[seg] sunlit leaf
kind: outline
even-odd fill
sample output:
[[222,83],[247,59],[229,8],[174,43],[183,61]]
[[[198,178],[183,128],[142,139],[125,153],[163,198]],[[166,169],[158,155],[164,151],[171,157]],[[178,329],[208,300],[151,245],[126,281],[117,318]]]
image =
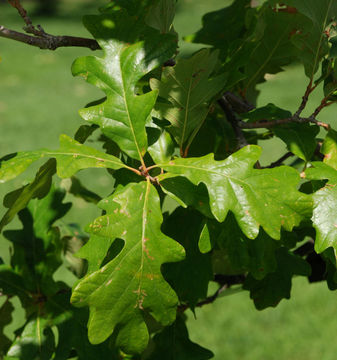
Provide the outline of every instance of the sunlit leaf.
[[[164,325],[168,325],[174,321],[176,314],[177,296],[162,276],[161,267],[163,263],[182,260],[184,256],[184,250],[180,245],[160,232],[160,228],[162,221],[158,194],[153,186],[148,181],[130,185],[119,190],[109,198],[101,201],[100,205],[108,214],[93,221],[88,230],[102,241],[114,242],[116,238],[124,240],[124,246],[116,256],[99,270],[82,279],[73,291],[72,303],[77,306],[89,305],[90,309],[89,330],[89,338],[92,343],[96,344],[105,340],[113,331],[117,331],[117,344],[128,353],[140,352],[146,347],[149,335],[143,317],[144,311],[148,311],[157,321]],[[107,244],[102,244],[103,248],[108,249]]]
[[225,219],[229,210],[233,212],[241,228],[247,237],[256,238],[260,224],[269,236],[275,239],[279,239],[281,226],[286,230],[291,231],[294,226],[298,225],[307,213],[311,202],[308,196],[297,191],[297,186],[300,180],[299,175],[295,170],[289,167],[281,167],[273,169],[258,170],[253,168],[260,155],[261,149],[257,146],[249,145],[222,161],[215,161],[212,154],[197,158],[178,158],[160,166],[170,173],[186,177],[195,185],[204,183],[208,189],[210,208],[216,219],[221,222]]
[[[74,63],[72,69],[74,75],[81,75],[90,83],[101,89],[106,95],[106,102],[81,110],[80,114],[86,120],[94,124],[99,125],[103,133],[118,144],[121,149],[130,156],[141,161],[147,149],[147,138],[145,128],[146,121],[151,112],[157,98],[157,91],[152,91],[142,95],[136,95],[136,84],[141,78],[173,55],[176,47],[175,37],[171,35],[161,35],[158,31],[146,26],[135,18],[128,15],[123,11],[97,16],[85,16],[84,24],[96,39],[104,51],[104,57],[87,56],[77,59]],[[139,42],[139,36],[143,38]]]

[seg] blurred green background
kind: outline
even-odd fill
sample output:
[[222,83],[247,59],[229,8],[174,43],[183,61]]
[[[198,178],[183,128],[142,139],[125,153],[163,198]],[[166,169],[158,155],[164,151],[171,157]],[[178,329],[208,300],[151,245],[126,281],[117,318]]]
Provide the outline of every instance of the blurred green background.
[[[283,301],[276,309],[269,309],[262,312],[255,310],[247,292],[232,295],[219,299],[215,303],[196,310],[197,321],[190,312],[188,323],[191,339],[212,350],[216,360],[228,359],[233,360],[289,359],[294,360],[336,360],[337,344],[335,340],[337,332],[337,295],[327,289],[325,284],[308,285],[306,279],[295,279],[291,301]],[[80,79],[72,77],[70,70],[71,64],[76,57],[93,53],[87,49],[59,49],[55,52],[44,51],[0,37],[0,127],[1,131],[0,156],[19,150],[29,150],[43,147],[58,148],[58,135],[64,133],[72,136],[83,122],[76,112],[87,103],[101,96],[100,92]],[[89,36],[81,24],[82,15],[96,12],[96,7],[107,2],[102,0],[96,1],[75,0],[59,1],[58,14],[53,17],[37,15],[35,3],[22,0],[23,4],[31,11],[34,23],[42,25],[49,34]],[[268,76],[268,81],[260,85],[261,94],[257,105],[266,105],[269,101],[293,112],[298,106],[307,84],[303,69],[299,66],[293,66],[277,76]],[[200,27],[202,14],[222,7],[232,2],[228,0],[179,0],[175,26],[181,37],[194,32]],[[102,196],[108,195],[112,188],[112,182],[105,172],[96,170],[82,172],[79,177],[88,184],[95,184]],[[97,209],[77,199],[71,199],[76,202],[67,220],[85,224],[98,214]],[[12,29],[21,30],[23,23],[15,10],[5,3],[0,3],[0,24]],[[262,144],[264,148],[262,162],[266,163],[277,159],[286,150],[282,141],[269,141]],[[0,186],[0,198],[9,191],[21,186],[25,175]],[[335,105],[323,111],[319,118],[336,125],[337,109]],[[181,40],[180,47],[182,57],[197,49],[197,45],[185,44]],[[319,103],[322,94],[319,88],[310,101],[308,111],[314,109]],[[0,255],[8,260],[8,242],[0,237]],[[29,172],[33,178],[37,165]],[[19,223],[15,222],[7,228],[17,227]],[[17,325],[22,321],[17,311]],[[6,210],[1,206],[0,215]],[[62,277],[62,271],[57,275]]]

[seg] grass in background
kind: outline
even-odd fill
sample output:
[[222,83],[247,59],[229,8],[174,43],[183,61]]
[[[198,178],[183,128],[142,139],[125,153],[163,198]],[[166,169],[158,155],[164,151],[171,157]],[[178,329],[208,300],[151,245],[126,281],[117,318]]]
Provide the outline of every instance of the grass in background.
[[[190,314],[188,324],[192,339],[214,351],[216,360],[228,359],[233,360],[303,360],[335,360],[337,348],[334,341],[334,335],[337,331],[337,303],[336,294],[328,291],[325,284],[307,285],[305,280],[299,278],[295,282],[291,301],[282,301],[276,309],[270,309],[260,312],[255,310],[247,292],[244,292],[220,299],[216,303],[197,310],[197,323]],[[72,136],[76,130],[83,122],[76,111],[90,101],[100,97],[101,92],[80,79],[72,77],[70,67],[76,57],[93,53],[87,49],[59,49],[54,52],[41,50],[16,42],[0,38],[0,118],[1,139],[0,144],[0,157],[13,151],[34,149],[44,147],[58,147],[59,134],[64,133]],[[268,77],[268,81],[260,85],[261,95],[258,100],[259,107],[271,102],[281,107],[294,111],[298,106],[307,84],[307,80],[301,67],[290,67],[286,72]],[[56,18],[34,18],[34,23],[43,25],[46,31],[55,34],[89,36],[81,24],[81,15],[88,13],[96,13],[95,8],[107,1],[61,0],[60,15]],[[183,36],[193,33],[201,26],[201,15],[206,12],[220,8],[231,2],[224,0],[179,0],[175,29]],[[82,223],[86,223],[96,216],[98,210],[77,199],[68,220]],[[87,179],[87,183],[98,184],[102,196],[110,193],[112,186],[110,178],[102,171],[96,170],[83,172],[80,177]],[[20,30],[23,25],[15,10],[3,3],[0,7],[0,23],[11,28]],[[264,145],[263,162],[275,160],[285,148],[281,141],[266,141]],[[0,186],[0,198],[9,191],[22,185],[22,177]],[[336,124],[336,107],[330,107],[322,112],[320,119]],[[180,42],[180,50],[185,54],[196,50],[199,46]],[[310,104],[311,109],[315,108],[321,99],[321,89],[318,89]],[[2,257],[8,250],[8,244],[0,237],[0,251]],[[13,223],[10,227],[16,227],[19,223]],[[2,207],[0,215],[5,213]],[[28,3],[28,9],[33,4]]]

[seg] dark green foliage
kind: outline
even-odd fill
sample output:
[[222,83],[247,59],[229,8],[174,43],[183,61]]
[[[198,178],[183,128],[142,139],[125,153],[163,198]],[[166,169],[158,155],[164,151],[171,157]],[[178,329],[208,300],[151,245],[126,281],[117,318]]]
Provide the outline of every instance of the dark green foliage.
[[[337,101],[336,32],[337,7],[335,0],[307,0],[265,1],[257,7],[254,1],[236,0],[229,7],[204,15],[202,28],[185,40],[209,45],[184,60],[178,56],[177,35],[172,25],[176,0],[119,1],[110,2],[96,15],[85,16],[84,24],[103,50],[95,56],[89,55],[76,59],[71,71],[101,90],[105,96],[79,111],[86,124],[79,128],[73,139],[61,134],[59,150],[44,149],[13,153],[1,159],[0,182],[6,182],[24,173],[31,164],[43,158],[50,159],[37,170],[36,176],[5,196],[3,203],[7,210],[0,223],[1,230],[18,216],[23,227],[2,232],[11,245],[10,260],[0,257],[0,337],[0,358],[25,360],[42,359],[145,359],[205,360],[214,354],[189,340],[184,313],[210,303],[232,291],[248,290],[257,310],[275,307],[282,299],[290,299],[293,276],[303,276],[314,282],[326,280],[331,291],[337,289],[336,253],[337,249],[337,133],[318,116],[324,108]],[[303,63],[308,82],[294,114],[272,103],[257,108],[258,85],[284,69],[285,64]],[[79,212],[77,224],[69,223],[67,215],[72,202],[79,199],[97,207],[101,215],[84,228]],[[259,162],[265,139],[279,138],[287,147],[288,153],[279,155],[279,159],[264,168]],[[96,184],[74,174],[89,168],[106,169],[107,179],[113,178],[112,186],[102,196]],[[6,333],[6,326],[12,323],[15,310],[13,297],[17,297],[25,313],[24,324],[15,330],[15,337]],[[312,92],[323,84],[321,102],[310,115],[304,115]],[[209,293],[210,281],[219,286],[214,294]],[[65,275],[64,281],[57,281],[59,271]]]

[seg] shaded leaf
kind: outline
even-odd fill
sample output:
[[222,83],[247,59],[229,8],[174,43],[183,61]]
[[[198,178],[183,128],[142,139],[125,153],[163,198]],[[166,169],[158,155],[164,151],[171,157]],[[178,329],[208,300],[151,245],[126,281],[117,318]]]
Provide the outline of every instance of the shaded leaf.
[[246,29],[245,17],[241,15],[244,14],[250,4],[250,0],[236,0],[229,6],[222,9],[205,14],[202,19],[202,27],[199,31],[192,35],[185,37],[185,40],[195,43],[200,43],[214,46],[216,49],[220,49],[221,58],[225,60],[227,56],[230,57],[231,53],[235,51],[242,43],[243,35]]
[[10,193],[5,196],[4,200],[4,204],[8,209],[4,216],[2,218],[0,222],[0,233],[4,226],[10,223],[18,212],[25,208],[31,199],[36,198],[42,198],[47,195],[47,194],[50,189],[52,177],[56,173],[55,160],[50,160],[40,168],[36,175],[35,179],[30,184],[26,185],[21,188]]
[[245,289],[250,291],[250,296],[254,301],[255,307],[260,310],[270,307],[276,307],[283,298],[290,299],[291,284],[292,278],[295,275],[309,276],[311,272],[310,266],[304,259],[289,252],[286,248],[282,247],[276,252],[277,264],[277,268],[275,272],[269,274],[261,280],[256,280],[249,274],[243,286]]
[[265,4],[260,11],[258,21],[254,33],[240,51],[238,55],[245,58],[246,61],[243,72],[247,78],[242,83],[246,92],[254,88],[256,84],[265,81],[264,77],[266,73],[273,74],[283,71],[282,66],[286,65],[292,62],[297,54],[296,48],[291,41],[292,36],[299,20],[299,15],[284,12],[276,13],[270,8],[269,4]]
[[317,71],[321,58],[329,52],[328,39],[325,33],[326,28],[337,15],[337,3],[333,0],[320,0],[322,1],[310,0],[305,1],[299,0],[286,0],[285,3],[295,7],[300,13],[306,16],[306,18],[311,20],[302,19],[297,25],[298,33],[293,37],[293,41],[299,50],[298,55],[304,65],[306,74],[311,80]]
[[217,60],[217,52],[210,53],[209,49],[204,49],[196,53],[191,59],[181,59],[175,67],[166,67],[163,72],[162,80],[151,79],[150,83],[151,89],[159,89],[159,96],[168,101],[168,103],[158,102],[155,108],[161,118],[167,119],[171,124],[168,129],[174,137],[182,151],[186,144],[187,148],[191,142],[203,123],[209,111],[211,98],[224,88],[225,84],[225,77],[222,75],[212,78],[210,77],[215,67]]
[[161,233],[160,228],[162,221],[159,197],[154,187],[148,182],[134,183],[122,188],[110,197],[101,201],[100,205],[108,214],[95,220],[88,229],[93,234],[107,240],[111,243],[117,238],[124,240],[125,244],[120,253],[99,270],[82,279],[73,292],[72,303],[77,306],[89,305],[90,309],[89,330],[89,338],[92,343],[96,344],[104,341],[115,330],[117,334],[117,343],[126,353],[135,353],[143,351],[147,344],[149,335],[143,317],[143,311],[149,312],[159,322],[163,325],[168,325],[174,321],[176,314],[177,296],[163,278],[160,269],[163,263],[183,260],[184,250],[180,245]]
[[[206,225],[210,244],[208,251],[216,244],[217,248],[221,251],[215,252],[213,259],[213,267],[216,273],[227,275],[234,275],[249,272],[257,280],[264,278],[269,273],[275,271],[276,267],[276,262],[275,253],[277,248],[281,246],[280,242],[277,242],[271,238],[262,230],[255,240],[248,239],[242,232],[238,226],[233,215],[231,214],[226,218],[225,222],[220,224],[214,221],[207,221]],[[205,239],[202,240],[205,244]]]
[[6,359],[10,359],[13,358],[23,360],[50,360],[54,351],[54,335],[52,331],[48,325],[46,320],[40,317],[32,319],[25,324],[20,336],[16,338],[16,339],[8,351]]
[[274,127],[273,131],[276,135],[278,137],[286,143],[288,149],[294,154],[305,161],[309,161],[312,157],[317,146],[316,137],[319,132],[319,127],[315,125],[311,125],[306,123],[290,123]]
[[159,0],[153,1],[153,5],[149,9],[145,20],[148,25],[154,28],[159,30],[162,34],[169,33],[172,28],[172,25],[175,14],[176,0]]
[[208,194],[207,189],[203,183],[202,183],[197,186],[184,177],[166,173],[158,177],[163,191],[169,196],[178,202],[183,207],[191,206],[199,211],[204,215],[210,218],[213,218],[212,212],[211,212],[209,204],[209,198]]
[[148,128],[148,132],[149,140],[152,140],[151,137],[156,138],[153,143],[149,146],[148,151],[155,163],[164,162],[170,160],[175,150],[175,146],[172,139],[170,135],[167,131],[156,128]]
[[163,272],[164,276],[178,295],[180,301],[188,304],[193,310],[198,301],[207,297],[208,284],[213,278],[210,254],[202,254],[198,248],[198,241],[203,220],[202,215],[196,211],[183,209],[179,207],[166,219],[162,228],[164,233],[179,242],[185,248],[186,254],[186,258],[182,261],[177,263],[167,264],[163,265]]
[[297,186],[299,182],[299,174],[294,169],[284,166],[278,168],[258,170],[253,168],[260,155],[261,149],[257,146],[251,145],[245,147],[223,161],[215,161],[212,154],[197,158],[178,158],[160,166],[169,173],[187,177],[195,186],[203,182],[208,190],[210,207],[215,218],[221,222],[225,219],[229,210],[233,212],[243,232],[250,238],[256,238],[260,224],[269,236],[275,239],[279,239],[281,226],[286,230],[291,231],[293,227],[299,224],[306,214],[311,203],[310,197],[297,191]]
[[192,342],[189,338],[187,328],[184,321],[181,317],[177,317],[177,320],[171,325],[158,334],[154,336],[153,340],[155,344],[155,349],[148,359],[153,360],[161,359],[164,360],[205,360],[213,358],[213,353],[210,351]]
[[[79,58],[74,62],[72,69],[74,76],[81,75],[90,83],[101,89],[106,95],[107,99],[103,103],[80,110],[81,116],[86,120],[99,126],[104,134],[117,143],[121,150],[133,158],[141,160],[147,149],[147,138],[145,128],[146,121],[155,103],[158,93],[154,91],[138,96],[136,94],[136,84],[141,78],[173,55],[176,48],[175,37],[170,35],[162,35],[157,31],[146,26],[135,18],[129,16],[123,11],[97,16],[84,16],[84,23],[87,28],[97,40],[104,52],[103,58],[91,56]],[[143,40],[139,41],[141,35]]]
[[254,109],[246,113],[240,114],[240,116],[244,119],[248,119],[248,122],[255,122],[259,121],[264,120],[272,121],[291,117],[292,115],[293,114],[289,111],[278,107],[271,103],[268,104],[262,107]]
[[9,325],[12,321],[12,313],[14,309],[14,308],[11,302],[7,299],[4,303],[0,308],[0,359],[6,353],[12,342],[5,334],[4,331],[5,326]]
[[24,288],[35,294],[48,294],[52,293],[58,289],[52,277],[57,268],[61,265],[62,261],[61,256],[63,249],[58,229],[51,226],[58,219],[64,216],[69,209],[71,204],[62,204],[65,194],[59,191],[53,189],[46,197],[40,200],[36,199],[32,200],[26,209],[22,210],[18,215],[23,225],[23,230],[12,230],[4,232],[4,236],[12,242],[14,251],[11,260],[11,264],[17,273],[21,275],[24,280]]

